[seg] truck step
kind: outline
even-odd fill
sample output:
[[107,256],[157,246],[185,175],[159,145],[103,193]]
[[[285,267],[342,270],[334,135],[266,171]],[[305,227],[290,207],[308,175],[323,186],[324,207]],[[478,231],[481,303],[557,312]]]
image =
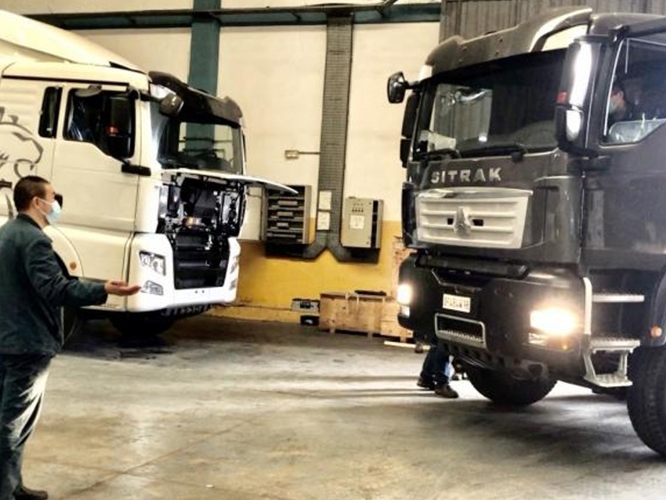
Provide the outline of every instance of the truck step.
[[[586,371],[584,379],[594,385],[606,388],[631,386],[632,384],[627,375],[628,363],[628,356],[635,349],[640,346],[640,341],[632,338],[618,337],[591,337],[588,349],[582,353]],[[615,373],[610,373],[597,374],[592,357],[593,354],[599,351],[607,351],[618,352],[620,356],[619,365]]]
[[585,380],[597,386],[606,388],[621,387],[627,387],[632,385],[632,383],[625,374],[613,373],[608,374],[595,374],[594,376],[586,375]]
[[594,303],[643,303],[645,300],[645,296],[640,294],[618,293],[612,293],[597,293],[593,294],[592,299]]
[[590,340],[590,346],[589,348],[591,352],[604,351],[626,351],[630,353],[636,348],[640,346],[640,340],[631,338],[615,337],[592,337]]

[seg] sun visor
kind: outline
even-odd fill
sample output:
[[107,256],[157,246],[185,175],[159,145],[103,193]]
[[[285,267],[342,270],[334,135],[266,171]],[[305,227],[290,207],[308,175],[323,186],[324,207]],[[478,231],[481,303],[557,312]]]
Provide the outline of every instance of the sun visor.
[[152,83],[166,88],[178,95],[183,101],[183,106],[178,115],[178,119],[183,122],[206,123],[217,123],[226,124],[236,127],[241,127],[242,112],[237,103],[229,97],[219,98],[203,92],[188,85],[172,75],[161,72],[149,72]]

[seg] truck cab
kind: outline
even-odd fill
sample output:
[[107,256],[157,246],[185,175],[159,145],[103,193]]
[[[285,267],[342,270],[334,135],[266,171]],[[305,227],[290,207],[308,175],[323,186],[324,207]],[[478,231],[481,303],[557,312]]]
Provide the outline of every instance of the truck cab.
[[496,402],[527,406],[545,397],[558,380],[625,395],[634,429],[647,445],[666,456],[666,336],[666,215],[666,17],[636,14],[594,14],[587,7],[555,10],[515,27],[468,40],[454,35],[433,49],[417,80],[409,82],[398,72],[387,81],[389,102],[402,102],[408,91],[399,155],[407,172],[402,194],[403,238],[414,253],[401,264],[399,289],[400,323],[422,338],[442,345],[466,365],[470,381],[479,392]]
[[[71,276],[92,280],[123,279],[142,286],[141,293],[131,297],[113,297],[96,311],[109,317],[120,330],[130,333],[158,333],[172,324],[175,319],[204,311],[213,304],[231,303],[236,297],[240,248],[237,240],[243,221],[247,186],[256,185],[271,189],[288,189],[281,185],[247,176],[242,110],[230,97],[220,98],[195,89],[166,73],[147,72],[79,36],[6,12],[0,12],[0,175],[0,225],[15,214],[11,200],[13,186],[22,176],[38,175],[52,182],[64,209],[59,223],[46,229],[63,268]],[[76,311],[66,311],[67,329],[73,328],[79,315]]]

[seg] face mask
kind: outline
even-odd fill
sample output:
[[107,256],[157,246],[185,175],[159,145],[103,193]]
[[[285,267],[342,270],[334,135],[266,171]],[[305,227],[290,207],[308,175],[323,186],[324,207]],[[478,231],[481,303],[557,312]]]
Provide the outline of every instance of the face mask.
[[61,208],[59,203],[57,200],[51,203],[43,199],[39,198],[39,200],[45,203],[50,205],[52,209],[50,213],[46,213],[40,210],[40,211],[46,218],[49,224],[53,224],[57,222],[61,214]]

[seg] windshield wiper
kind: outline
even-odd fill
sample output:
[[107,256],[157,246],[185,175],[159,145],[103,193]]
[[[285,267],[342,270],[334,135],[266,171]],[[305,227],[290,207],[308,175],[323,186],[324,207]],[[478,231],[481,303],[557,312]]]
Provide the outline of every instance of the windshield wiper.
[[503,143],[493,144],[476,148],[466,150],[462,151],[465,156],[485,155],[496,153],[494,154],[511,154],[512,159],[516,162],[521,161],[525,154],[529,153],[529,149],[521,143],[515,142],[510,143]]

